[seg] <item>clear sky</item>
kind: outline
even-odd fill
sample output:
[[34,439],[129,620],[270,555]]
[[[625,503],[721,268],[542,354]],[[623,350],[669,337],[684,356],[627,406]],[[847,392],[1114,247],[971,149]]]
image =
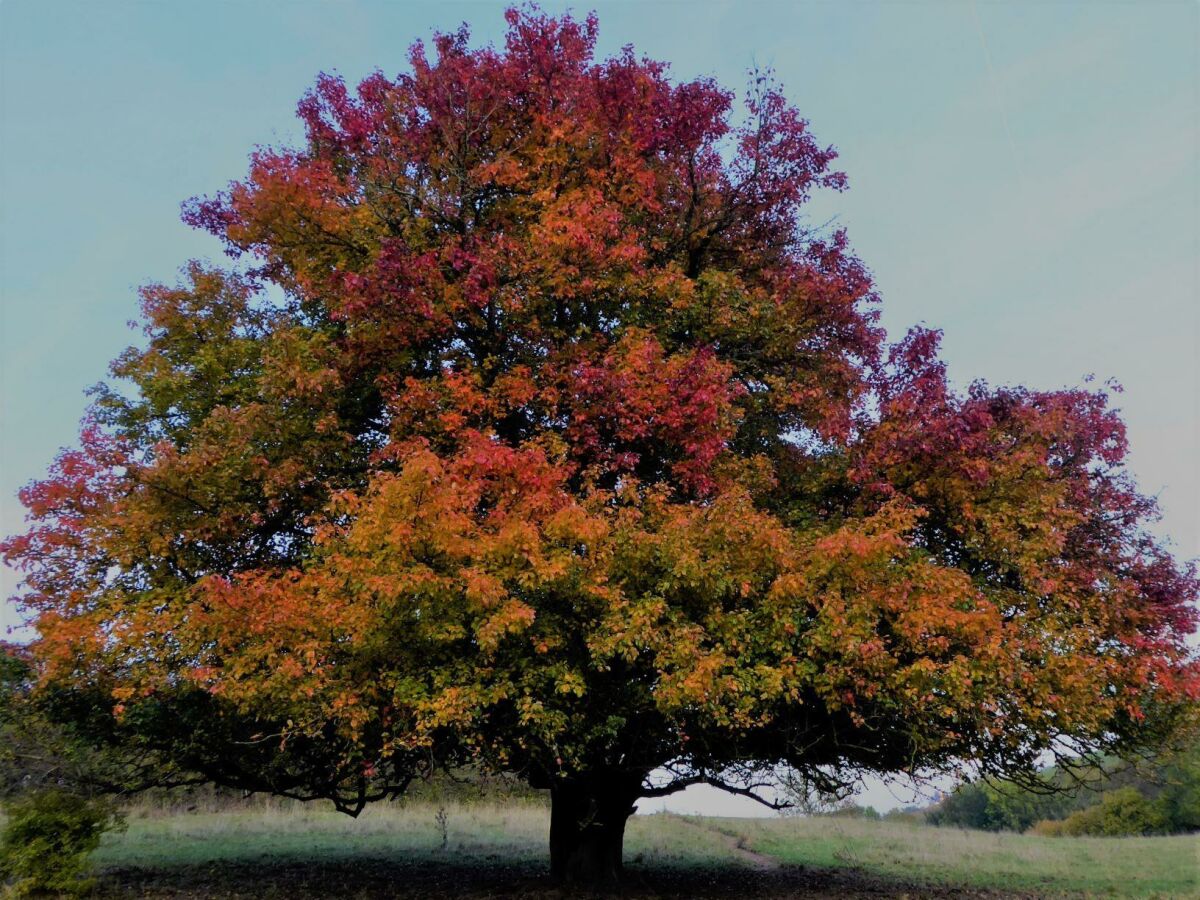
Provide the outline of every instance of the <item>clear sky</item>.
[[[813,202],[814,221],[837,218],[874,274],[883,296],[883,322],[895,336],[917,321],[943,329],[951,377],[1052,388],[1078,384],[1087,373],[1123,382],[1121,405],[1130,428],[1132,468],[1144,490],[1159,497],[1165,516],[1159,528],[1182,557],[1200,557],[1200,5],[1195,0],[1110,2],[797,2],[599,2],[570,5],[599,13],[601,56],[627,45],[670,64],[677,79],[707,75],[740,90],[752,65],[772,67],[820,140],[837,146],[852,189]],[[500,39],[504,4],[266,0],[235,2],[0,0],[0,534],[22,527],[15,491],[42,473],[57,448],[73,442],[87,386],[103,378],[107,362],[136,337],[125,325],[136,313],[135,287],[149,281],[172,281],[187,258],[222,259],[217,241],[180,223],[178,203],[242,176],[253,145],[296,143],[295,103],[321,70],[356,80],[376,68],[396,75],[412,40],[468,22],[479,43]],[[3,605],[0,626],[16,624],[16,611]],[[870,801],[895,806],[886,792],[873,788]],[[15,587],[13,573],[0,571],[6,596]],[[555,13],[568,4],[544,2]]]

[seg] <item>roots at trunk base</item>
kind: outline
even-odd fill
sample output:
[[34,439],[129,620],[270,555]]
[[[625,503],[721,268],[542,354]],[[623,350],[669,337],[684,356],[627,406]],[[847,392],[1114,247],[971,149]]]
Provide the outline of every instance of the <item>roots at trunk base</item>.
[[641,779],[592,779],[560,779],[551,786],[551,810],[550,841],[551,875],[557,880],[574,884],[615,884],[622,874],[623,839],[627,820],[633,812]]

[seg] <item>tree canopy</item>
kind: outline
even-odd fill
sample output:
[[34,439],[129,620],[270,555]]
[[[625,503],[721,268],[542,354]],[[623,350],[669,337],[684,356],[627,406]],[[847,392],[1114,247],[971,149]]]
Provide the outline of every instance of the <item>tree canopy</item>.
[[99,386],[79,443],[22,493],[31,526],[2,545],[7,561],[23,569],[42,683],[70,687],[111,711],[104,726],[220,783],[334,801],[352,812],[434,767],[465,763],[517,773],[553,793],[552,856],[556,875],[606,878],[620,867],[620,831],[635,799],[706,780],[740,791],[781,765],[828,789],[866,772],[948,768],[970,759],[988,773],[1031,773],[1051,755],[1124,750],[1161,739],[1200,695],[1200,667],[1184,640],[1196,626],[1197,579],[1146,532],[1156,509],[1125,473],[1125,428],[1102,389],[952,388],[937,354],[938,332],[918,329],[891,343],[878,325],[873,283],[842,232],[810,228],[802,211],[811,191],[846,187],[834,159],[769,77],[754,79],[739,115],[732,93],[710,80],[674,83],[664,65],[633,53],[595,60],[596,21],[510,10],[504,46],[472,48],[466,29],[413,46],[404,74],[370,76],[355,89],[324,75],[298,105],[308,138],[301,148],[256,150],[245,179],[184,207],[184,220],[221,238],[237,266],[187,265],[182,283],[142,290],[145,341],[113,362],[113,383]]

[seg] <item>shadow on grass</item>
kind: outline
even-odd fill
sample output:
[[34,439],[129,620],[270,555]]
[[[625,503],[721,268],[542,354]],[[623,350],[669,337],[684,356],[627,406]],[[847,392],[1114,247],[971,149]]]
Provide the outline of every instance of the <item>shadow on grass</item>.
[[[562,890],[551,883],[542,864],[509,861],[496,856],[461,862],[452,858],[402,860],[366,857],[306,862],[269,858],[150,868],[110,868],[101,873],[98,893],[103,897],[129,897],[227,900],[231,898],[306,900],[313,898],[355,898],[359,900],[489,900],[508,897],[526,900],[596,896],[587,892]],[[952,897],[1009,898],[1031,895],[959,887],[907,884],[849,869],[826,870],[803,867],[783,867],[765,872],[734,866],[653,866],[628,864],[626,883],[618,895],[630,898],[779,898],[948,898]]]

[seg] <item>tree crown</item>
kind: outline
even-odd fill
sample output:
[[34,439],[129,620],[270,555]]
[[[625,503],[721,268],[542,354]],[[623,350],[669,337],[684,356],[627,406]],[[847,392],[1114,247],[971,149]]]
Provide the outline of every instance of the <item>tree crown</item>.
[[44,678],[110,697],[116,729],[135,730],[218,781],[357,804],[401,787],[425,766],[467,761],[523,773],[536,785],[595,769],[644,775],[667,765],[676,778],[644,792],[737,777],[782,763],[829,787],[864,769],[891,771],[978,761],[986,771],[1032,772],[1043,757],[1150,743],[1176,724],[1200,692],[1200,671],[1184,640],[1196,625],[1197,580],[1144,530],[1155,510],[1124,471],[1125,431],[1104,390],[952,389],[937,355],[937,333],[918,329],[890,345],[876,323],[876,294],[844,235],[806,228],[802,206],[815,188],[844,189],[845,179],[770,78],[757,78],[738,118],[731,94],[710,80],[672,83],[663,64],[624,53],[595,61],[596,21],[510,11],[504,47],[471,49],[465,29],[413,47],[406,74],[369,76],[355,91],[325,75],[298,106],[308,137],[303,149],[256,151],[246,180],[185,207],[185,220],[218,236],[244,264],[237,273],[191,263],[181,284],[142,291],[146,343],[119,356],[111,372],[133,389],[101,386],[79,445],[22,494],[32,525],[2,548],[24,572]]

